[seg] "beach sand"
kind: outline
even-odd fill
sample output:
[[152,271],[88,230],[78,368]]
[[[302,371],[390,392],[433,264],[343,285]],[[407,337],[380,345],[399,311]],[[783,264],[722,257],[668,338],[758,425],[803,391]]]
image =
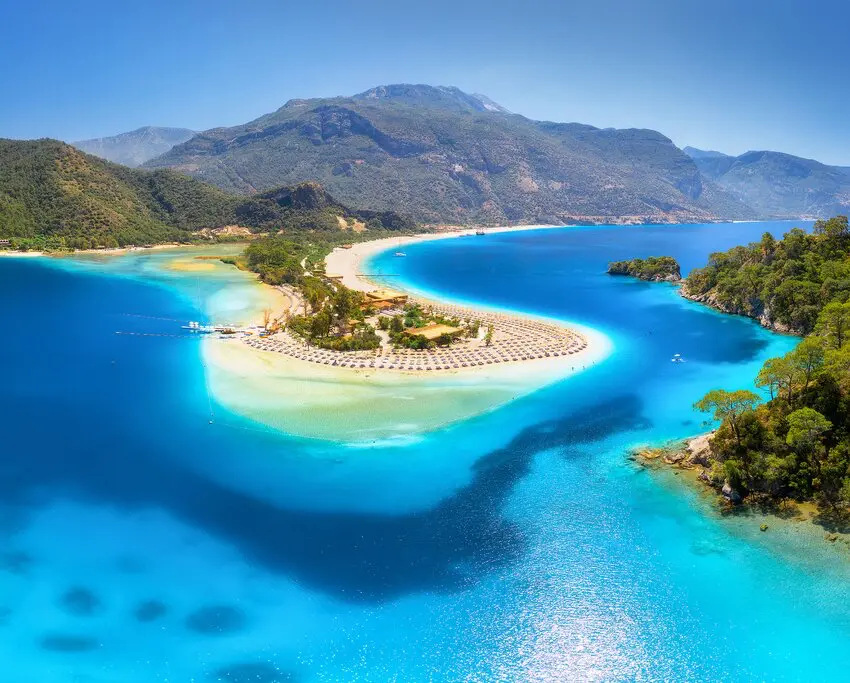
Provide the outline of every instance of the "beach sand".
[[[413,243],[462,237],[474,235],[476,229],[463,229],[432,233],[394,237],[353,244],[349,249],[337,248],[325,258],[326,274],[342,276],[342,283],[351,289],[358,291],[370,291],[380,286],[359,275],[363,263],[370,257],[385,250],[397,249]],[[566,226],[542,225],[496,227],[486,229],[487,234],[559,228]]]
[[[280,353],[257,350],[236,340],[206,339],[202,346],[209,386],[216,399],[233,412],[294,435],[346,442],[384,442],[408,438],[491,410],[580,371],[605,358],[611,352],[611,340],[595,330],[576,325],[561,323],[580,332],[588,339],[588,348],[581,353],[562,357],[459,369],[440,373],[339,368],[303,361]],[[358,274],[363,260],[378,252],[425,240],[444,239],[470,234],[469,230],[385,239],[355,244],[351,249],[337,249],[327,258],[327,272],[343,275],[345,285],[363,292],[376,286]],[[491,231],[526,230],[554,226],[526,226]],[[282,299],[271,302],[280,307],[284,295],[274,290]],[[257,284],[265,293],[273,288]],[[251,304],[242,307],[248,313]]]

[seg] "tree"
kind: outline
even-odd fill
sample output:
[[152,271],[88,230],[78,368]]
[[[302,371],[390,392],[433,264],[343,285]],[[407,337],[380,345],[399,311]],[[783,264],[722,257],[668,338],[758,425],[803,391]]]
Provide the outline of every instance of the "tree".
[[836,216],[827,220],[818,220],[813,227],[814,234],[826,237],[831,240],[842,240],[850,236],[850,226],[848,226],[848,216]]
[[767,388],[769,392],[770,400],[773,400],[779,393],[783,385],[783,381],[786,373],[783,366],[784,360],[781,358],[771,358],[766,361],[756,377],[755,386],[759,388]]
[[793,368],[797,370],[803,379],[803,391],[806,391],[812,379],[816,376],[823,366],[825,357],[824,349],[821,340],[813,337],[806,337],[788,356]]
[[786,438],[786,443],[797,450],[810,451],[823,434],[832,428],[832,423],[820,413],[812,408],[805,407],[794,411],[787,418],[789,429]]
[[715,420],[728,423],[734,435],[737,445],[740,446],[741,440],[739,421],[743,414],[754,410],[760,402],[759,396],[749,390],[738,390],[730,392],[722,389],[717,389],[709,392],[698,402],[694,404],[694,408],[701,412],[711,413]]
[[832,302],[824,307],[817,320],[815,331],[837,349],[841,349],[850,331],[850,302],[846,303]]

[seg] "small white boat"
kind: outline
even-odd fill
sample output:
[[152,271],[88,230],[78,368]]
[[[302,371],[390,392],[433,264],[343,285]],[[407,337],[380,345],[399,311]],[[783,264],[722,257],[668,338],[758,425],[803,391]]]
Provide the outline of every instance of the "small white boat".
[[406,257],[406,253],[404,252],[395,252],[394,256],[395,255],[397,257]]
[[686,362],[684,358],[681,357],[681,354],[673,354],[675,355],[671,358],[671,362],[677,363],[681,363]]

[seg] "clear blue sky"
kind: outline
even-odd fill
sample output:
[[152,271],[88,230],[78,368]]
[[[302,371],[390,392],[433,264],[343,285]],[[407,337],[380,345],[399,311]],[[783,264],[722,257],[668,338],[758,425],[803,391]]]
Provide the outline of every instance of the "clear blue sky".
[[661,131],[678,143],[738,154],[749,149],[774,149],[850,166],[850,1],[837,0],[525,0],[508,3],[495,0],[325,0],[321,2],[278,0],[9,0],[0,6],[0,137],[53,137],[70,140],[113,134],[149,124],[205,128],[242,123],[277,108],[290,98],[356,93],[378,84],[409,82],[451,85],[486,94],[514,111],[533,118],[587,123],[602,127],[650,127]]

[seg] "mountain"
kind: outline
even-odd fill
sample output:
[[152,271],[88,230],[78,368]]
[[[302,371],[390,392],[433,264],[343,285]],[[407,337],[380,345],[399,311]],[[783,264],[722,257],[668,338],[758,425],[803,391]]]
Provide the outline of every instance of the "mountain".
[[149,168],[174,168],[228,190],[249,193],[314,179],[344,202],[379,210],[398,208],[427,223],[557,223],[605,220],[632,217],[636,220],[679,220],[753,217],[755,212],[702,176],[693,160],[660,133],[643,129],[603,130],[586,125],[539,122],[512,113],[483,96],[467,94],[457,88],[420,85],[380,86],[354,96],[290,101],[278,110],[244,125],[205,131],[145,164]]
[[685,147],[686,151],[703,174],[741,201],[752,207],[763,217],[803,217],[822,218],[850,212],[850,175],[847,168],[829,166],[816,161],[778,152],[764,151],[751,151],[737,157]]
[[83,151],[108,160],[131,167],[138,167],[146,161],[166,152],[174,146],[190,139],[196,132],[183,128],[154,127],[149,126],[114,136],[74,142],[74,146]]
[[42,248],[81,248],[189,240],[201,229],[237,225],[264,231],[326,230],[411,229],[415,224],[393,212],[356,211],[339,204],[318,184],[304,184],[289,188],[279,188],[249,197],[230,194],[170,169],[147,171],[127,168],[84,153],[69,145],[53,140],[18,141],[0,139],[0,239],[11,239],[13,247]]
[[729,158],[729,155],[717,151],[709,150],[703,150],[688,146],[685,146],[682,151],[684,152],[693,159]]

